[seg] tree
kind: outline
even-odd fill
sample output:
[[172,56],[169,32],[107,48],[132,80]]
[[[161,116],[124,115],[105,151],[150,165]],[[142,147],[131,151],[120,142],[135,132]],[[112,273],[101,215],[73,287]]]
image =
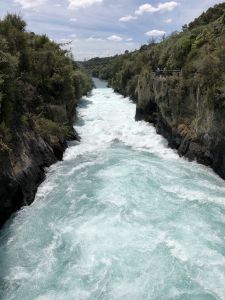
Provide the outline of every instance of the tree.
[[14,27],[18,30],[22,32],[24,32],[26,27],[26,22],[23,20],[22,20],[21,16],[14,14],[8,14],[3,21],[3,24]]
[[163,34],[161,39],[162,41],[162,42],[166,40],[166,36],[167,35]]
[[152,45],[156,44],[156,39],[153,37],[151,37],[148,41],[149,46],[150,45]]
[[[29,114],[36,120],[39,115],[43,115],[46,120],[38,123],[43,124],[48,124],[50,128],[45,128],[44,132],[51,134],[53,128],[60,128],[61,124],[56,124],[57,120],[61,120],[72,128],[72,117],[74,114],[74,108],[79,98],[93,86],[90,77],[85,74],[84,70],[73,61],[73,55],[67,50],[60,47],[62,46],[52,41],[45,35],[38,35],[26,31],[26,24],[19,15],[9,15],[0,21],[0,123],[4,123],[4,126],[13,132],[13,128],[18,127],[27,120],[26,116]],[[50,122],[56,122],[54,125]]]
[[188,25],[186,24],[182,26],[182,31],[184,32],[188,30]]

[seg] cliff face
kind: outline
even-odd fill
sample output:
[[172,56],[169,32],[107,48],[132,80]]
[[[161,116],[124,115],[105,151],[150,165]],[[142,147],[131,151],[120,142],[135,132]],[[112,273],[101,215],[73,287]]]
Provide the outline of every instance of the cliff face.
[[32,202],[38,185],[44,178],[44,168],[63,158],[63,152],[67,146],[66,141],[72,139],[79,139],[73,128],[75,109],[80,98],[91,90],[93,84],[90,78],[78,63],[74,61],[70,52],[61,48],[60,44],[53,42],[45,35],[39,35],[26,31],[26,23],[17,15],[8,15],[0,21],[0,227],[11,214],[22,206]]
[[199,83],[194,86],[185,86],[182,75],[178,76],[160,76],[150,75],[148,76],[140,77],[136,91],[138,100],[137,101],[136,119],[139,120],[143,119],[154,124],[158,133],[162,134],[168,141],[170,146],[176,149],[180,155],[211,167],[225,180],[225,127],[224,123],[225,113],[225,108],[222,103],[225,103],[225,94],[218,89],[209,99],[204,87],[203,89]]
[[14,151],[6,151],[1,153],[0,158],[0,227],[9,218],[11,214],[20,208],[25,205],[29,205],[34,199],[38,185],[42,182],[45,177],[45,168],[62,159],[64,150],[66,149],[67,145],[66,139],[79,139],[75,131],[71,128],[69,135],[65,136],[61,136],[53,135],[43,136],[39,133],[38,126],[33,120],[30,120],[28,125],[21,126],[14,130],[13,137],[13,145]]

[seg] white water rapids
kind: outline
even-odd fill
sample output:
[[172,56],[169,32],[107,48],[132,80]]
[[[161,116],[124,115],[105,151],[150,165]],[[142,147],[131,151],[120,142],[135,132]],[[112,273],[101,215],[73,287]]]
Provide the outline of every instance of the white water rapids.
[[174,151],[168,148],[165,140],[157,134],[151,125],[144,122],[134,122],[135,104],[105,87],[103,83],[97,81],[98,88],[93,90],[92,95],[83,99],[78,110],[79,118],[75,126],[82,139],[78,142],[71,143],[64,156],[64,161],[57,163],[48,170],[47,177],[38,190],[35,200],[31,206],[24,208],[11,218],[0,232],[0,299],[9,300],[147,300],[202,300],[225,299],[225,183],[210,170],[204,167],[180,158]]

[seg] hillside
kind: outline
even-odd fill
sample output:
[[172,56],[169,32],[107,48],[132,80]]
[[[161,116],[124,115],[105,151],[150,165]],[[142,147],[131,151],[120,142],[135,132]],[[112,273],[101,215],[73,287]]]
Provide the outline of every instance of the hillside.
[[22,206],[31,203],[34,198],[38,184],[44,179],[44,168],[61,159],[66,146],[66,140],[79,138],[73,128],[75,109],[80,97],[92,89],[92,82],[90,78],[78,64],[74,62],[72,55],[57,44],[44,35],[38,35],[26,31],[26,24],[18,15],[8,15],[0,21],[0,225],[16,210]]
[[[126,96],[130,96],[136,103],[137,107],[136,116],[137,121],[143,119],[154,124],[158,133],[166,137],[171,147],[176,149],[180,155],[212,167],[221,177],[225,178],[225,127],[224,123],[225,113],[225,2],[208,10],[188,25],[184,25],[181,32],[175,32],[160,43],[152,43],[143,46],[137,51],[109,58],[98,59],[96,58],[83,63],[90,73],[100,78],[108,80],[109,84],[116,91]],[[155,72],[159,68],[161,72]]]

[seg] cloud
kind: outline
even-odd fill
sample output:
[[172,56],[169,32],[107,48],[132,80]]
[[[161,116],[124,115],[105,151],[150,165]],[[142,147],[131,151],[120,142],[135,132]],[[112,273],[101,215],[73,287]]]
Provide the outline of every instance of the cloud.
[[147,32],[144,34],[150,37],[156,37],[163,36],[166,32],[165,31],[157,30],[152,30]]
[[133,38],[128,38],[127,37],[126,42],[130,42],[133,41]]
[[21,5],[23,9],[30,9],[41,5],[45,3],[47,1],[45,0],[14,0],[14,3]]
[[90,41],[103,41],[103,39],[101,38],[94,37],[90,37],[85,40]]
[[[59,38],[59,42],[63,44],[67,44],[71,44],[71,39],[65,38],[61,38],[60,40]],[[65,46],[67,45],[63,45]]]
[[70,34],[70,37],[73,38],[77,38],[77,35],[75,34]]
[[78,21],[77,18],[72,18],[68,20],[71,22],[77,22]]
[[155,7],[152,5],[148,3],[144,4],[140,6],[139,7],[135,12],[136,15],[143,15],[145,13],[153,13],[161,11],[171,11],[179,5],[179,3],[174,1],[169,1],[171,2],[160,3]]
[[93,5],[98,3],[102,3],[104,1],[102,0],[69,0],[69,9],[74,10],[82,8],[85,8]]
[[170,22],[171,24],[173,20],[170,18],[165,20],[164,19],[164,23],[170,24]]
[[140,15],[141,15],[147,12],[149,13],[153,13],[158,11],[158,9],[154,7],[150,4],[146,4],[148,3],[144,4],[140,6],[139,6],[138,10],[135,11],[135,14]]
[[161,3],[158,5],[158,10],[161,11],[171,11],[176,8],[179,4],[178,2],[172,1],[171,2]]
[[109,41],[113,41],[118,42],[123,40],[123,38],[119,36],[115,35],[113,35],[107,38]]
[[129,21],[137,19],[137,17],[131,15],[127,15],[127,16],[122,17],[118,20],[121,22],[129,22]]

